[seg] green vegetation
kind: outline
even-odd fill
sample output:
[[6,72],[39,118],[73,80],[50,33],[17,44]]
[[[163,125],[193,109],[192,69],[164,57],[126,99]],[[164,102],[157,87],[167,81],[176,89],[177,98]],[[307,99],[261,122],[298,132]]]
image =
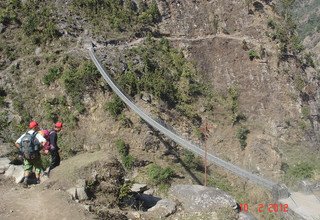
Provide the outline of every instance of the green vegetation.
[[308,119],[310,115],[310,110],[309,106],[303,106],[301,110],[302,115],[304,119]]
[[0,112],[0,135],[5,128],[6,130],[7,125],[8,127],[7,112]]
[[72,65],[69,70],[65,71],[61,77],[63,82],[64,87],[67,94],[71,99],[72,103],[76,109],[79,113],[83,113],[85,110],[82,100],[85,93],[91,93],[95,91],[97,82],[100,78],[100,74],[92,62],[86,61],[81,64],[81,65],[77,67]]
[[120,189],[118,198],[120,201],[126,198],[130,197],[131,188],[133,184],[132,182],[125,182],[121,187]]
[[2,40],[4,39],[0,39],[0,51],[5,57],[11,61],[15,60],[17,55],[17,51],[15,50],[14,46],[9,45]]
[[216,187],[226,192],[232,192],[233,188],[232,189],[230,181],[227,178],[220,176],[218,177],[210,177],[208,180],[208,186],[211,186]]
[[182,158],[182,161],[188,169],[196,171],[202,171],[204,169],[201,158],[197,156],[194,155],[191,151],[185,150],[184,150]]
[[249,50],[248,55],[249,55],[249,59],[251,60],[256,59],[260,58],[259,57],[258,53],[254,50],[250,49],[252,50]]
[[274,30],[272,38],[274,40],[278,40],[279,42],[280,51],[279,58],[286,61],[288,54],[292,53],[295,57],[296,56],[305,49],[304,48],[301,42],[301,39],[298,34],[296,30],[297,26],[294,20],[292,13],[292,9],[294,5],[295,0],[281,0],[277,6],[277,11],[284,19],[280,22],[272,22],[272,24],[268,23],[269,27]]
[[122,112],[125,107],[125,103],[116,95],[114,95],[112,99],[112,101],[106,103],[105,105],[105,109],[115,118],[117,118]]
[[22,11],[25,17],[23,20],[22,27],[24,32],[26,36],[31,38],[33,43],[38,44],[44,43],[52,40],[60,36],[59,35],[54,18],[54,11],[53,7],[54,7],[52,3],[44,2],[40,0],[34,0],[32,1],[27,1],[23,6]]
[[152,1],[149,5],[144,1],[135,1],[127,0],[123,1],[105,0],[72,0],[72,10],[85,16],[93,25],[97,27],[96,32],[99,33],[105,33],[117,31],[120,32],[125,32],[129,31],[139,33],[143,33],[143,28],[154,25],[156,23],[161,19],[159,11],[157,7],[156,1]]
[[247,136],[250,132],[247,128],[243,127],[239,127],[241,128],[238,128],[236,135],[236,136],[238,139],[240,143],[241,149],[244,150],[247,145],[246,139],[247,141]]
[[17,20],[17,13],[16,11],[21,7],[20,0],[4,0],[0,2],[0,23],[7,25],[11,23],[12,22],[16,22]]
[[313,34],[320,31],[320,18],[319,14],[317,10],[320,6],[320,2],[318,1],[310,1],[307,3],[304,1],[294,1],[293,6],[291,9],[292,14],[295,19],[299,19],[299,24],[298,22],[297,30],[299,34],[302,38],[304,38]]
[[6,91],[1,87],[0,88],[0,107],[3,108],[4,108],[6,104],[5,99],[5,98],[7,95]]
[[66,96],[60,96],[62,97],[57,97],[46,100],[44,106],[45,115],[45,119],[46,119],[51,122],[56,122],[59,120],[61,120],[67,124],[69,128],[75,128],[77,125],[78,120],[77,116],[74,112],[74,109],[69,107]]
[[309,179],[313,177],[315,173],[315,165],[312,164],[308,162],[302,162],[288,167],[284,178],[285,178],[286,182],[291,183],[295,183],[296,181],[305,179],[309,178]]
[[129,145],[125,144],[125,143],[122,139],[118,139],[115,144],[120,155],[122,160],[122,162],[124,166],[127,170],[131,170],[132,169],[134,165],[135,159],[132,155],[129,154]]
[[24,101],[22,97],[18,95],[16,95],[15,97],[14,95],[13,104],[14,110],[18,112],[22,119],[21,124],[25,124],[26,125],[31,119],[32,118],[29,112],[25,107],[24,105]]
[[311,66],[309,67],[315,68],[315,63],[313,59],[314,54],[313,54],[309,52],[307,53],[306,53],[304,57],[305,61],[304,62],[306,66]]
[[124,127],[128,128],[133,126],[133,122],[129,119],[131,118],[125,117],[127,116],[123,113],[121,114],[120,114],[119,118],[120,124]]
[[59,79],[59,78],[62,74],[62,68],[60,67],[52,67],[54,68],[50,68],[48,74],[45,75],[43,79],[44,83],[49,86],[52,83],[56,80]]
[[125,144],[125,143],[122,139],[118,139],[115,144],[119,153],[121,154],[119,155],[128,155],[129,153],[129,146]]
[[0,2],[0,23],[7,25],[14,22],[22,26],[23,31],[26,37],[30,38],[34,44],[39,44],[44,43],[52,40],[56,38],[60,35],[57,29],[54,17],[54,10],[53,3],[46,2],[39,0],[26,1],[24,4],[21,4],[20,0],[5,0]]
[[183,114],[190,118],[195,117],[195,111],[191,104],[196,101],[198,97],[206,93],[206,88],[195,79],[196,71],[194,67],[186,60],[181,52],[171,47],[167,39],[155,40],[149,37],[142,46],[135,47],[126,53],[127,57],[138,59],[140,62],[135,62],[132,60],[127,60],[128,68],[116,78],[119,84],[130,96],[134,96],[142,91],[150,93],[155,97],[167,103],[169,107],[174,107],[180,111]]
[[156,164],[151,164],[148,168],[147,173],[148,171],[148,177],[151,182],[156,185],[168,183],[173,177],[175,173],[174,172],[170,167],[164,168]]
[[304,88],[306,84],[302,77],[303,76],[297,75],[294,77],[294,83],[295,87],[298,91],[302,91]]
[[228,88],[228,96],[226,99],[227,107],[231,112],[231,121],[233,125],[240,122],[241,120],[245,121],[246,120],[246,116],[242,113],[239,112],[239,102],[238,97],[239,99],[239,93],[236,87],[232,86]]

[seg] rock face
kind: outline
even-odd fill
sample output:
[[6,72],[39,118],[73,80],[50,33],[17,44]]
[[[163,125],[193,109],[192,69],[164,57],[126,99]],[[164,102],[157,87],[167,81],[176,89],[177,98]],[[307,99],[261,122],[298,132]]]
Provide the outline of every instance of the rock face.
[[18,183],[22,182],[22,181],[24,177],[24,171],[22,166],[12,165],[10,165],[8,169],[5,172],[5,176],[8,177],[12,177],[14,178],[16,183]]
[[[119,193],[121,185],[124,183],[124,170],[120,162],[116,158],[112,158],[107,161],[98,161],[93,163],[87,167],[82,170],[81,176],[86,179],[86,182],[91,184],[87,191],[89,197],[93,197],[96,204],[107,207],[108,208],[112,208],[116,206],[118,201]],[[77,187],[82,186],[85,182],[82,180],[78,180]],[[78,192],[78,188],[77,188],[77,194]],[[84,189],[83,187],[79,188]]]
[[137,193],[141,193],[147,190],[147,185],[145,184],[133,184],[131,188],[131,192]]
[[149,213],[147,214],[154,216],[156,220],[156,218],[162,218],[167,217],[172,214],[175,213],[176,209],[176,203],[170,200],[166,199],[161,199],[163,200],[158,201],[156,205],[149,209],[148,210]]
[[0,142],[0,157],[6,156],[7,155],[13,151],[15,149],[9,145],[11,144],[5,143],[1,143],[1,140]]
[[236,203],[235,199],[226,193],[221,190],[211,187],[207,187],[199,185],[175,185],[170,188],[169,193],[170,197],[174,198],[180,202],[185,211],[190,212],[205,212],[214,211],[220,208],[225,207],[236,207]]
[[10,161],[8,158],[0,158],[0,172],[3,171],[4,172],[9,168],[10,164],[9,165]]

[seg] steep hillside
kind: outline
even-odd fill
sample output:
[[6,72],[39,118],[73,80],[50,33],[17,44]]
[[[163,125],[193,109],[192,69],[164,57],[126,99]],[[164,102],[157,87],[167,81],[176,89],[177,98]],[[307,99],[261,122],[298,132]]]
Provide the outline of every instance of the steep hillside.
[[[209,152],[261,176],[291,185],[304,178],[319,180],[320,165],[319,160],[320,127],[319,76],[300,42],[291,15],[292,1],[237,1],[233,0],[197,1],[114,1],[110,0],[98,1],[37,1],[4,0],[0,2],[0,142],[11,143],[25,130],[29,120],[34,119],[39,121],[43,127],[50,127],[56,120],[63,120],[65,127],[59,139],[64,159],[84,151],[107,150],[122,160],[128,176],[136,181],[142,181],[148,178],[146,165],[150,162],[173,168],[178,177],[171,181],[182,183],[188,182],[203,183],[203,162],[154,131],[124,105],[112,92],[89,59],[87,45],[93,45],[100,59],[117,82],[134,101],[152,115],[187,138],[197,143],[204,142],[203,126],[207,121],[211,129],[209,137],[205,142]],[[270,200],[270,195],[262,190],[212,165],[210,165],[209,183],[230,192],[238,201],[255,205]],[[128,147],[126,155],[121,155],[121,148]],[[317,4],[311,0],[304,5]],[[256,197],[250,196],[252,192],[258,192]],[[166,188],[166,184],[160,185],[160,189]],[[262,215],[255,213],[262,220]]]
[[311,53],[313,57],[315,64],[319,67],[320,57],[319,53],[320,49],[320,29],[319,25],[320,21],[320,11],[319,7],[320,5],[319,1],[313,0],[307,1],[296,1],[292,9],[293,11],[293,15],[296,19],[298,21],[297,26],[298,24],[298,31],[302,39],[305,46]]

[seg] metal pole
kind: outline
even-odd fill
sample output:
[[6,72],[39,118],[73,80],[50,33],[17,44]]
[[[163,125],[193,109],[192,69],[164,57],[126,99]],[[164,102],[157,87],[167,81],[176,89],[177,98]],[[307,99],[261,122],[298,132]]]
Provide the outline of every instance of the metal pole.
[[207,145],[205,142],[205,186],[207,186]]

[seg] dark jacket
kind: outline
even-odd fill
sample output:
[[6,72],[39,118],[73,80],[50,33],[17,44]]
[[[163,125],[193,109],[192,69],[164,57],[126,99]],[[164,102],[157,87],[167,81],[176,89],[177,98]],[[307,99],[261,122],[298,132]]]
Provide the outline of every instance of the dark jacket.
[[50,151],[59,150],[59,148],[57,144],[57,137],[58,139],[57,134],[58,133],[54,130],[52,130],[49,135],[50,143],[51,146]]

